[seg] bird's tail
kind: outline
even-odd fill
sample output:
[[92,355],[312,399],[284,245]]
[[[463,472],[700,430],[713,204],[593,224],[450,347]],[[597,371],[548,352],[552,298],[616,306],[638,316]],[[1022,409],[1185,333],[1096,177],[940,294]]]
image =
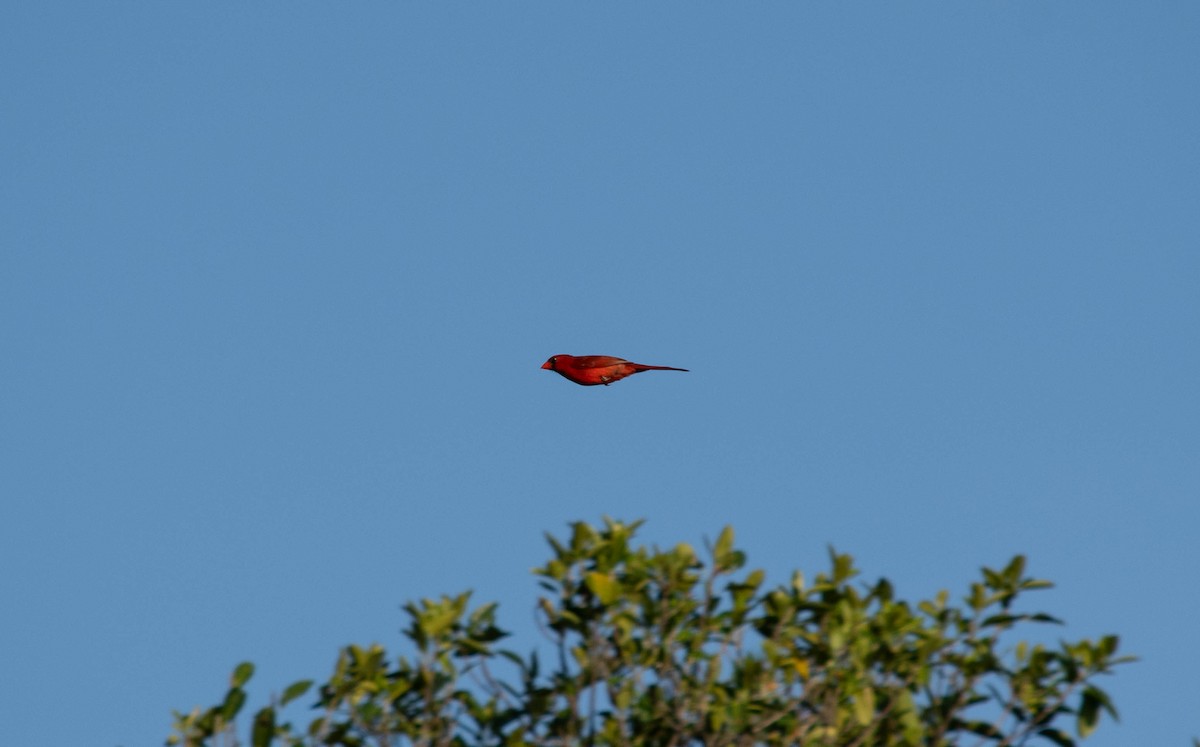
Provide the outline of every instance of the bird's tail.
[[688,369],[664,366],[660,366],[640,364],[633,364],[638,372],[650,370],[667,370],[688,372]]

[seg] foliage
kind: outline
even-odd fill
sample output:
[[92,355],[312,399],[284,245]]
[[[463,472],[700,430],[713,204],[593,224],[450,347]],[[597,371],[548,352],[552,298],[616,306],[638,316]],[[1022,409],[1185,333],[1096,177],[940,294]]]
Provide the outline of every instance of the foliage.
[[[727,527],[708,549],[706,562],[686,543],[665,551],[632,544],[639,523],[606,520],[602,528],[575,522],[569,540],[547,536],[554,557],[535,572],[547,594],[540,600],[539,618],[554,647],[554,664],[546,668],[536,653],[524,657],[496,646],[508,634],[495,623],[496,604],[470,607],[469,593],[406,604],[413,654],[392,659],[379,644],[344,648],[328,681],[317,688],[319,714],[302,730],[280,719],[283,707],[311,690],[312,681],[296,682],[254,716],[249,739],[251,746],[538,745],[720,746],[727,745],[889,746],[1071,744],[1095,730],[1103,711],[1117,717],[1112,702],[1094,680],[1130,657],[1116,657],[1116,636],[1047,645],[1007,641],[1017,625],[1058,622],[1047,614],[1015,611],[1019,595],[1051,585],[1026,576],[1021,555],[999,570],[986,568],[958,607],[945,592],[913,605],[897,599],[887,579],[861,586],[850,556],[830,551],[831,569],[809,582],[797,571],[786,585],[765,588],[763,570],[741,571],[746,561]],[[245,702],[252,664],[238,665],[224,700],[210,709],[178,714],[170,745],[240,745],[234,722]]]

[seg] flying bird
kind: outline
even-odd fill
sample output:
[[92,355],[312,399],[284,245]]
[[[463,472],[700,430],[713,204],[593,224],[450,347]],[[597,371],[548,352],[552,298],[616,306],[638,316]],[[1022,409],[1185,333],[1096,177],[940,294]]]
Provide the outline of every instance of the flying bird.
[[640,364],[610,356],[574,356],[562,354],[550,357],[540,368],[558,373],[569,380],[584,386],[607,385],[631,375],[650,370],[688,371],[688,369]]

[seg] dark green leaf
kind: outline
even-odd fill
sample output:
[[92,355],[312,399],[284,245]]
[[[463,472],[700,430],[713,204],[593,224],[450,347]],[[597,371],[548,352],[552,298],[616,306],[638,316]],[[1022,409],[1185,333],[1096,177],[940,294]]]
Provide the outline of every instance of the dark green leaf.
[[268,747],[273,739],[275,730],[275,711],[270,706],[262,709],[256,714],[252,731],[251,743],[253,747]]
[[253,663],[247,661],[239,664],[235,669],[231,677],[231,687],[236,688],[242,687],[252,676],[255,670]]
[[245,691],[239,688],[234,688],[228,691],[225,699],[220,709],[220,715],[225,722],[232,722],[244,704],[246,699],[246,695]]
[[1059,729],[1047,728],[1039,731],[1038,735],[1043,737],[1053,742],[1061,747],[1075,747],[1075,741],[1067,734]]
[[964,720],[953,719],[952,726],[957,729],[967,731],[977,735],[994,739],[999,739],[1003,738],[1003,734],[990,722],[978,720],[962,721]]
[[1090,686],[1084,689],[1084,696],[1089,697],[1097,702],[1099,706],[1109,713],[1114,720],[1119,720],[1117,712],[1108,694],[1103,690],[1094,686]]
[[1082,694],[1081,701],[1077,713],[1077,732],[1081,738],[1086,738],[1094,731],[1098,723],[1101,702],[1095,696],[1092,688],[1087,688]]
[[285,689],[281,697],[280,705],[284,706],[306,693],[313,684],[313,680],[302,680],[293,683]]

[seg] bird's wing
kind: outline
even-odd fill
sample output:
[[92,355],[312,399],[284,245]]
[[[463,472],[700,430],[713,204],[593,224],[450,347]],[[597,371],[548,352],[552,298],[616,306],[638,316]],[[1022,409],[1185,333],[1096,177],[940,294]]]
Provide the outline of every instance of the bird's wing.
[[577,368],[601,368],[626,363],[625,359],[609,356],[578,356],[574,358],[573,363]]

